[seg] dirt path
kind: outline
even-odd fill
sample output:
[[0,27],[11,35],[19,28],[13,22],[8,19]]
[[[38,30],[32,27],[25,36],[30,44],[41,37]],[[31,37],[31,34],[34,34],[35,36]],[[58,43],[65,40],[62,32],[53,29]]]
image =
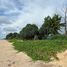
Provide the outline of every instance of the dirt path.
[[58,57],[60,57],[60,61],[55,61],[48,63],[47,63],[40,61],[33,62],[31,58],[26,55],[26,54],[21,52],[19,53],[15,50],[14,50],[12,45],[10,45],[12,44],[5,40],[0,40],[0,67],[67,67],[67,63],[66,65],[67,61],[67,51],[63,52],[65,53],[60,53],[59,52]]

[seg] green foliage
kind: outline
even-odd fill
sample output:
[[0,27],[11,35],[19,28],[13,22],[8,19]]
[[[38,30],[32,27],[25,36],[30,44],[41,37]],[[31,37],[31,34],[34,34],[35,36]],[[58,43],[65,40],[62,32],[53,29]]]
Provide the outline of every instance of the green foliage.
[[[48,36],[50,35],[54,37],[54,35],[61,34],[57,31],[60,31],[60,29],[63,25],[64,26],[66,25],[64,23],[60,23],[61,21],[61,16],[55,14],[53,17],[48,16],[44,18],[44,22],[42,26],[41,26],[39,30],[38,27],[34,24],[28,24],[21,30],[19,34],[15,33],[9,33],[6,37],[6,39],[18,38],[21,39],[31,40],[36,39],[36,40],[39,39],[50,39],[52,38]],[[21,37],[18,37],[19,36]]]
[[60,30],[61,25],[62,26],[60,22],[61,22],[61,17],[60,16],[55,14],[52,18],[52,23],[51,21],[50,26],[51,24],[50,29],[51,27],[50,32],[52,34],[58,34],[59,33],[58,30]]
[[33,39],[35,35],[38,35],[38,27],[34,24],[27,24],[26,27],[23,28],[20,32],[20,36],[24,39]]
[[34,60],[43,60],[47,62],[52,60],[50,59],[53,58],[58,59],[56,55],[58,53],[56,52],[61,52],[67,49],[67,41],[65,40],[60,40],[56,39],[58,40],[29,40],[25,41],[21,40],[11,40],[13,43],[14,48],[20,52],[22,52],[20,51],[24,52]]
[[55,35],[60,33],[57,31],[61,29],[59,28],[64,25],[60,23],[61,21],[61,17],[60,16],[55,14],[52,18],[49,16],[44,19],[44,22],[40,29],[39,34],[40,32],[40,34],[43,38],[46,37],[47,38],[49,34]]
[[67,40],[67,35],[53,35],[51,38],[51,40],[57,40],[55,39],[62,40]]
[[50,21],[50,18],[51,20],[50,16],[47,17],[43,20],[45,20],[39,31],[40,37],[41,39],[44,38],[46,39],[48,34],[49,34],[49,27],[50,23],[49,25]]
[[6,39],[12,39],[12,33],[8,33],[10,34],[6,35]]
[[16,38],[20,38],[20,35],[17,33],[9,33],[6,37],[6,39],[11,39]]

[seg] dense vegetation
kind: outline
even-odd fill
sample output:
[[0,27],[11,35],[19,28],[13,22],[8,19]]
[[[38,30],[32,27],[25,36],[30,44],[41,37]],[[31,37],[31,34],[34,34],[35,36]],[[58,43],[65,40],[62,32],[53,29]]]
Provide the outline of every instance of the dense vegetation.
[[[62,39],[66,36],[58,36],[60,37],[59,39],[57,35],[56,39],[52,40],[26,40],[28,41],[24,40],[25,41],[21,40],[16,40],[14,39],[9,41],[12,41],[13,43],[14,48],[20,52],[24,52],[25,53],[29,56],[34,60],[43,60],[47,62],[55,59],[59,60],[57,56],[55,55],[59,52],[61,52],[67,49],[67,40],[66,42],[67,36],[66,39]],[[54,37],[53,36],[53,38],[54,38]],[[53,58],[53,59],[52,60],[52,58]]]
[[[34,40],[39,39],[45,39],[49,38],[49,34],[51,36],[59,34],[59,32],[58,32],[62,26],[64,26],[63,22],[62,24],[61,21],[61,16],[55,14],[53,17],[48,16],[44,18],[44,22],[40,28],[38,30],[38,27],[34,24],[28,24],[23,28],[22,29],[19,34],[17,33],[9,33],[6,37],[6,39],[10,39],[17,38],[22,39],[25,40],[23,39],[27,40],[31,40],[36,39]],[[16,35],[17,35],[17,36],[16,37]]]
[[9,33],[6,37],[6,39],[15,39],[13,38],[17,39],[21,37],[20,36],[19,34],[15,32],[16,33]]
[[33,39],[36,34],[37,36],[39,32],[38,31],[38,27],[34,24],[27,24],[26,27],[25,27],[20,31],[20,35],[22,39]]
[[44,18],[44,22],[40,28],[39,28],[34,24],[28,24],[18,33],[20,34],[16,33],[9,33],[6,37],[6,39],[10,39],[11,43],[12,41],[15,48],[16,49],[21,52],[23,51],[24,52],[34,60],[39,60],[50,61],[54,59],[54,58],[57,59],[59,58],[55,55],[59,52],[61,52],[67,49],[67,40],[66,42],[67,38],[67,35],[62,35],[58,32],[63,25],[64,27],[64,23],[61,23],[61,16],[55,14],[53,17],[48,16]]

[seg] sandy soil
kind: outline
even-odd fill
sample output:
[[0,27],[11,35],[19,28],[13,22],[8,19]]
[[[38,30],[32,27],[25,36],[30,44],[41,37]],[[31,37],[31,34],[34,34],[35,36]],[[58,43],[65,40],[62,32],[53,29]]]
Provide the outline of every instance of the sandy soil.
[[19,53],[15,50],[14,49],[12,45],[10,45],[12,44],[5,40],[0,40],[0,67],[67,67],[67,51],[66,51],[62,53],[58,53],[57,56],[58,56],[60,60],[58,61],[54,60],[53,62],[48,63],[42,62],[44,61],[39,61],[33,62],[31,58],[26,55],[26,54],[21,52]]

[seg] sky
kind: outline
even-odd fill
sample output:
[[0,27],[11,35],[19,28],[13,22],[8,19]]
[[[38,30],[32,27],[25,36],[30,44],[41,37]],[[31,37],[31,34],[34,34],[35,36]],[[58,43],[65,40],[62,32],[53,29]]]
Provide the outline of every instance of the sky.
[[39,27],[43,24],[44,18],[49,15],[51,16],[55,13],[61,13],[62,14],[64,10],[62,9],[66,7],[67,7],[66,4],[67,6],[67,0],[0,0],[0,39],[4,38],[8,33],[13,32],[11,33],[15,32],[19,32],[25,25],[30,23],[31,24],[35,24]]

